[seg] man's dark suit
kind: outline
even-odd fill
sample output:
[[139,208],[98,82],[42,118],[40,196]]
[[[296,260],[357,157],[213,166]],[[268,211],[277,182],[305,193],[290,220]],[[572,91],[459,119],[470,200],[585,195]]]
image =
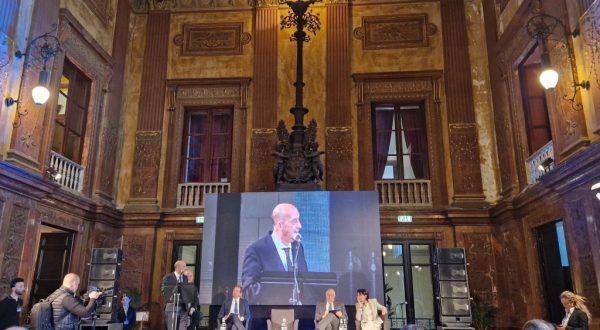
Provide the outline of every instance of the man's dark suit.
[[[164,276],[162,280],[161,287],[161,295],[165,304],[165,318],[168,330],[173,330],[172,323],[173,325],[173,312],[175,308],[175,302],[172,296],[172,292],[170,289],[178,283],[177,278],[174,272],[172,272]],[[180,300],[179,303],[179,309],[175,312],[179,317],[178,327],[177,325],[175,329],[185,330],[187,329],[188,317],[185,304]],[[187,284],[187,278],[185,275],[181,275],[182,280],[183,281],[179,283]]]
[[[239,298],[238,315],[231,315],[229,314],[233,311],[230,310],[233,298],[230,297],[223,303],[218,314],[218,320],[222,320],[222,318],[228,315],[230,315],[228,318],[226,321],[227,327],[229,329],[245,330],[244,321],[246,324],[250,317],[249,302],[245,299]],[[239,317],[244,317],[242,322]]]
[[568,321],[566,328],[568,330],[588,330],[588,323],[589,321],[587,316],[584,312],[579,309],[575,308],[571,314]]
[[[279,271],[286,272],[285,266],[284,266],[271,236],[271,231],[269,234],[253,243],[246,249],[242,271],[242,284],[244,295],[249,300],[254,302],[256,297],[260,294],[260,287],[261,275],[263,271]],[[296,260],[299,272],[308,272],[302,244],[299,249],[297,242],[293,242],[291,250],[291,258]],[[296,259],[296,252],[298,254]]]

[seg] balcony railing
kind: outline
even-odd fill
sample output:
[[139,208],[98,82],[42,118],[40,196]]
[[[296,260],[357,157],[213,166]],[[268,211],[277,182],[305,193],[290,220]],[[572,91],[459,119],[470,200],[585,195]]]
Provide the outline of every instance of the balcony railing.
[[533,154],[526,160],[526,164],[528,183],[531,184],[538,182],[539,178],[545,174],[549,171],[554,168],[554,160],[553,143],[554,142],[550,141],[538,150]]
[[49,166],[54,172],[54,181],[67,188],[76,191],[81,192],[83,187],[84,175],[84,168],[80,165],[61,155],[53,151],[50,151],[50,157]]
[[383,206],[432,206],[431,189],[431,185],[430,180],[382,180],[380,181],[375,181],[376,187],[379,194],[379,203]]
[[205,195],[209,193],[228,193],[230,188],[230,183],[210,182],[208,183],[182,183],[178,185],[177,196],[177,208],[204,208]]

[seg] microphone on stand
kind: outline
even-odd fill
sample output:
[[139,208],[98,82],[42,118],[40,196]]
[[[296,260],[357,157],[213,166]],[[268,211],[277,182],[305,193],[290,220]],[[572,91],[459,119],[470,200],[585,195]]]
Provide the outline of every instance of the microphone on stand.
[[[299,298],[299,292],[300,294],[297,275],[298,271],[297,262],[302,237],[300,233],[295,233],[293,237],[293,241],[297,242],[296,249],[296,253],[294,257],[293,266],[294,284],[292,293],[292,297],[289,301],[294,305],[302,305],[302,304]],[[293,249],[292,252],[293,254]]]

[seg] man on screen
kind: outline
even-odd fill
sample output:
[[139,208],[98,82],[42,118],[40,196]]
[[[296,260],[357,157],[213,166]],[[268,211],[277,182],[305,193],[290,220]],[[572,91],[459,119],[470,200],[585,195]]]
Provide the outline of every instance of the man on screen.
[[296,267],[298,272],[304,272],[308,271],[303,249],[300,243],[300,234],[299,232],[302,227],[299,217],[299,211],[295,206],[289,203],[281,203],[276,205],[272,212],[273,230],[264,237],[254,242],[246,249],[242,271],[242,285],[245,297],[253,302],[253,298],[258,296],[260,292],[260,287],[261,275],[263,271],[270,271],[293,272]]

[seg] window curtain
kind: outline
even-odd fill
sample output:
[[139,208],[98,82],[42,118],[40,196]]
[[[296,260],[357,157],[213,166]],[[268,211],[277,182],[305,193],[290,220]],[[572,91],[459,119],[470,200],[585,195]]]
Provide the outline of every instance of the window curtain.
[[375,179],[380,180],[382,179],[387,161],[389,150],[394,115],[394,111],[384,110],[376,110],[375,112],[376,130],[376,154]]
[[425,177],[425,171],[424,156],[426,148],[425,127],[423,109],[419,108],[420,109],[397,111],[400,113],[403,130],[403,134],[406,141],[406,145],[410,152],[409,156],[412,169],[416,179],[421,179]]

